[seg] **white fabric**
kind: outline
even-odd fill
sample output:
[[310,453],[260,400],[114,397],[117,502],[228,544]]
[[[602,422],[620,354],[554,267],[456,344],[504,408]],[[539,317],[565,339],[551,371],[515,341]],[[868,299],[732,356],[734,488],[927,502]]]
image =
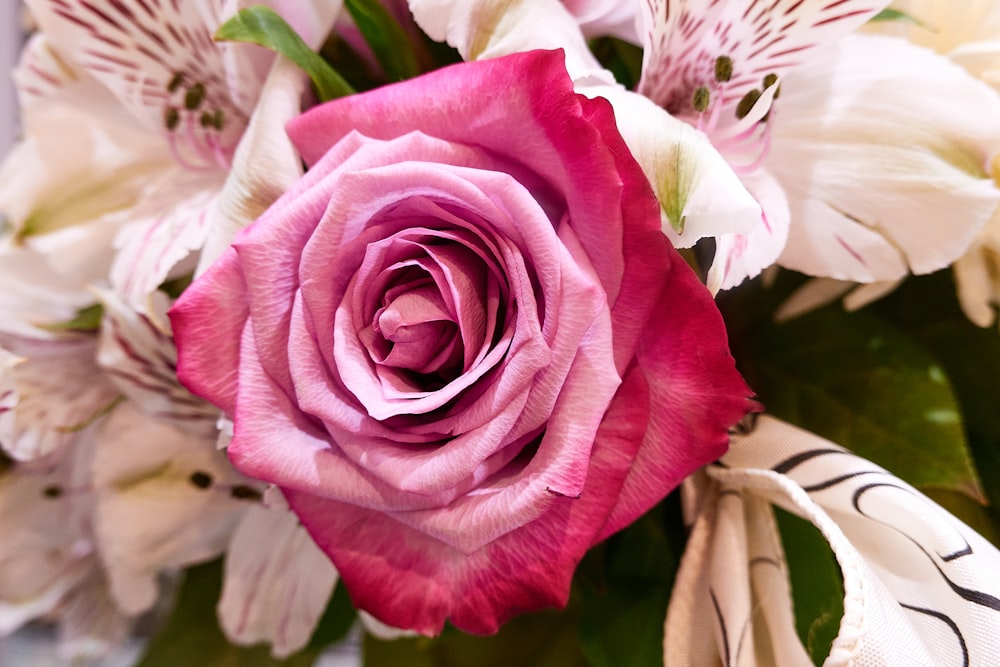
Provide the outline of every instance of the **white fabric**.
[[694,522],[667,614],[665,633],[665,665],[672,666],[808,665],[812,663],[796,635],[786,564],[771,507],[772,503],[813,523],[828,541],[843,573],[844,616],[824,666],[926,666],[995,665],[1000,661],[1000,552],[977,533],[909,485],[879,467],[822,438],[768,416],[760,416],[751,432],[735,436],[729,453],[686,485],[685,509]]

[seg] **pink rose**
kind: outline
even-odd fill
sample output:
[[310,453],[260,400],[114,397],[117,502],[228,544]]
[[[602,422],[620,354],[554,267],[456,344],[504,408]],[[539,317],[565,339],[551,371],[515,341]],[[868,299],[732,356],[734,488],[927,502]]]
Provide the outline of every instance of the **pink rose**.
[[610,104],[575,94],[560,52],[532,52],[454,67],[317,107],[291,123],[288,130],[310,168],[302,180],[239,236],[227,253],[187,290],[171,311],[183,383],[233,416],[236,430],[228,454],[242,473],[279,485],[308,531],[336,564],[355,604],[394,626],[436,634],[447,619],[468,632],[489,633],[515,613],[565,603],[574,568],[587,549],[647,511],[694,469],[722,455],[728,443],[727,429],[749,409],[748,391],[734,367],[721,318],[710,296],[660,232],[659,210],[647,181],[618,134]]

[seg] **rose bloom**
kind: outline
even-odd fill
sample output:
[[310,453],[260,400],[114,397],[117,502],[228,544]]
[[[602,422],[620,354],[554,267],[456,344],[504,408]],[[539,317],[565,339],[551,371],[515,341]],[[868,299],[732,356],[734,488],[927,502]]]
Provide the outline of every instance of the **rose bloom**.
[[709,294],[660,232],[659,210],[647,180],[622,141],[609,103],[575,94],[560,52],[539,51],[441,69],[422,77],[318,106],[291,123],[288,132],[310,168],[299,182],[238,237],[232,247],[182,295],[171,311],[183,383],[234,417],[229,457],[242,472],[280,486],[301,522],[338,568],[355,604],[391,625],[432,635],[448,620],[465,631],[490,634],[515,613],[566,603],[574,568],[587,549],[650,509],[689,473],[726,451],[729,427],[752,406],[729,353],[723,322]]

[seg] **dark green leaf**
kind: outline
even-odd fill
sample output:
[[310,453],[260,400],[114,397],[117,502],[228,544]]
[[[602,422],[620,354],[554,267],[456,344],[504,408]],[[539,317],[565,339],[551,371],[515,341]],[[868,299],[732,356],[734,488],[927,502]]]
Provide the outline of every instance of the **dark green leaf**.
[[780,509],[775,509],[778,525],[788,564],[797,631],[800,638],[816,665],[821,665],[829,654],[832,643],[838,632],[843,612],[843,599],[844,595],[841,571],[827,541],[813,525]]
[[296,32],[273,10],[266,6],[256,5],[242,10],[219,28],[214,37],[218,41],[232,41],[256,44],[265,47],[290,59],[304,71],[311,79],[316,88],[319,98],[324,101],[351,94],[355,92],[347,82],[321,57],[307,46]]
[[406,33],[389,11],[376,0],[345,0],[345,6],[351,15],[360,32],[365,39],[389,80],[398,81],[418,76],[421,71],[414,49]]
[[193,273],[189,273],[182,276],[164,281],[158,289],[164,292],[173,299],[178,299],[183,292],[193,281]]
[[244,648],[230,644],[219,627],[216,614],[216,608],[221,590],[222,572],[221,560],[188,568],[173,613],[166,625],[149,643],[137,667],[177,667],[181,665],[223,667],[310,667],[316,659],[316,653],[311,651],[302,652],[284,661],[273,659],[267,646]]
[[78,310],[76,316],[67,321],[48,324],[38,324],[37,327],[44,330],[53,332],[70,331],[96,331],[100,326],[104,311],[102,304],[94,304]]
[[356,619],[357,615],[345,586],[338,585],[323,615],[320,619],[306,649],[320,650],[343,639]]
[[612,73],[617,81],[630,90],[634,89],[638,83],[641,74],[642,62],[642,48],[613,37],[601,37],[590,42],[591,50],[600,63]]
[[[938,493],[930,495],[991,540],[1000,537],[1000,513],[996,512],[1000,499],[1000,412],[996,407],[1000,402],[1000,334],[995,325],[985,329],[973,325],[959,308],[951,271],[942,271],[932,275],[910,278],[894,293],[874,305],[876,312],[910,335],[937,358],[953,385],[961,410],[970,448],[986,496],[992,507],[977,510],[966,504],[943,499]],[[992,520],[992,527],[985,526],[983,520]]]
[[[577,579],[582,595],[579,630],[581,647],[591,667],[614,667],[618,665],[659,667],[663,661],[663,631],[667,605],[683,545],[684,532],[677,493],[620,533],[609,539],[602,552],[592,552],[585,560]],[[596,579],[584,569],[596,555],[602,559],[603,577]]]
[[[961,413],[944,368],[938,360],[908,334],[868,312],[847,313],[838,303],[784,324],[772,323],[773,303],[763,309],[766,315],[737,327],[733,337],[739,365],[768,412],[828,438],[889,469],[893,473],[918,486],[957,490],[982,499],[982,493],[964,436]],[[768,300],[751,297],[742,307]],[[772,301],[783,299],[779,292]]]
[[575,630],[575,614],[571,611],[549,610],[515,617],[503,626],[497,634],[489,636],[470,635],[449,627],[437,638],[409,638],[392,641],[382,641],[366,635],[363,650],[365,666],[378,667],[389,665],[404,667],[508,667],[512,665],[523,667],[586,667],[578,645]]

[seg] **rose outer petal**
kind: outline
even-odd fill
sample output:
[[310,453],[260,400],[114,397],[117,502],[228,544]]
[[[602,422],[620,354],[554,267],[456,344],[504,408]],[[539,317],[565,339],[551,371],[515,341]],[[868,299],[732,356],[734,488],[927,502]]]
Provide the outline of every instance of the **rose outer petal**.
[[461,630],[481,634],[494,633],[504,621],[520,613],[550,606],[565,606],[572,574],[622,484],[644,430],[647,416],[644,377],[634,373],[619,390],[599,431],[590,457],[588,483],[577,500],[553,495],[544,515],[468,555],[383,514],[297,492],[286,492],[289,503],[318,544],[330,554],[357,607],[364,608],[388,624],[432,635],[441,632],[446,618]]
[[206,273],[197,290],[188,290],[169,312],[173,332],[176,340],[183,341],[183,354],[179,354],[177,369],[178,380],[192,392],[207,399],[229,414],[234,414],[237,390],[241,332],[246,325],[249,310],[246,304],[246,285],[238,258],[233,248],[228,248]]

